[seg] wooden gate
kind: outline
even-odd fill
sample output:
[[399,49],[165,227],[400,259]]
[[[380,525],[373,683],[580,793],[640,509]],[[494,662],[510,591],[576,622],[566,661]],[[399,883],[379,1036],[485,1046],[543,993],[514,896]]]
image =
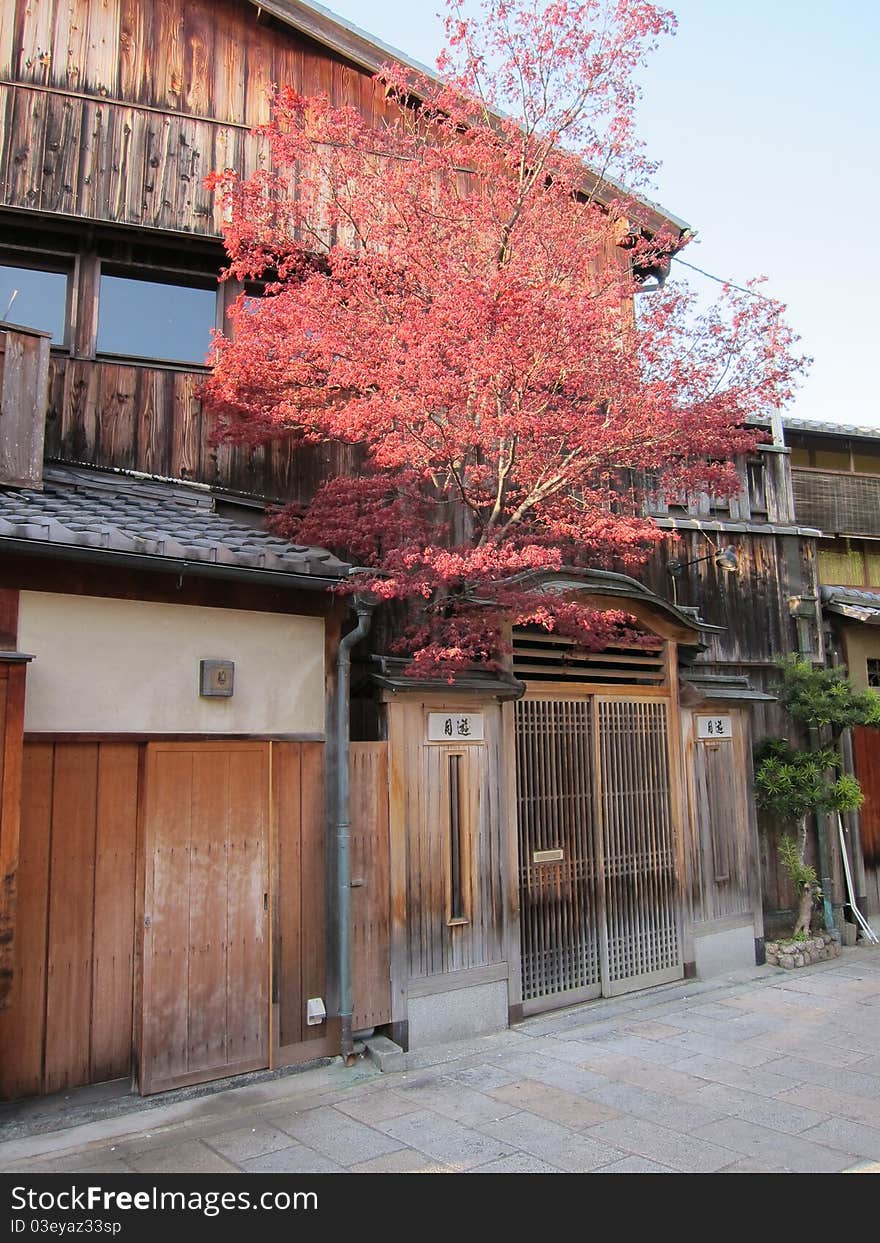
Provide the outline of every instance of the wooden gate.
[[577,700],[527,699],[516,705],[522,975],[524,1008],[528,1012],[604,994],[608,996],[680,978],[683,973],[675,885],[667,707],[661,699],[585,697]]
[[152,743],[147,748],[144,828],[145,860],[142,1027],[139,1076],[141,1092],[148,1093],[261,1068],[269,1065],[269,1018],[270,921],[269,902],[269,748],[267,743]]

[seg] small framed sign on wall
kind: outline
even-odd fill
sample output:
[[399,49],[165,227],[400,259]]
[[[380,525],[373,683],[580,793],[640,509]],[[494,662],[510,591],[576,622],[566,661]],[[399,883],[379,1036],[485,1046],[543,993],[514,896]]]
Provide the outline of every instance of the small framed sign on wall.
[[700,716],[696,717],[697,725],[697,738],[701,740],[710,740],[733,739],[733,723],[731,715],[714,715],[712,716]]
[[428,727],[427,740],[431,742],[462,743],[484,741],[484,718],[482,713],[452,712],[429,712],[428,717]]

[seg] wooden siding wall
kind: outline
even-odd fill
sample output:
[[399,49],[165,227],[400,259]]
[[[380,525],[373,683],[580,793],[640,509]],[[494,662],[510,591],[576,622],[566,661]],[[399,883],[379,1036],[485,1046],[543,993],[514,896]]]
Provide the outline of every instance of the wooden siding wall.
[[708,714],[699,709],[682,713],[689,810],[687,825],[690,841],[685,853],[688,892],[684,895],[696,924],[754,912],[761,914],[761,896],[757,865],[756,825],[750,813],[751,803],[748,786],[751,775],[750,739],[747,713],[725,707],[722,712],[733,719],[734,734],[728,741],[697,740],[695,716]]
[[46,428],[46,456],[51,459],[142,471],[149,474],[202,482],[233,491],[277,499],[307,501],[328,474],[353,472],[361,457],[355,448],[339,445],[306,446],[294,449],[289,441],[279,440],[267,446],[248,448],[213,443],[211,419],[203,412],[197,393],[203,374],[175,370],[54,356],[51,363]]
[[[298,1061],[338,1050],[337,1023],[308,1026],[306,1022],[306,999],[319,996],[326,1000],[333,967],[327,960],[328,916],[337,905],[328,899],[329,852],[333,843],[327,829],[324,789],[325,748],[323,743],[273,743],[273,799],[276,852],[276,956],[273,971],[273,1002],[277,1009],[276,1032],[281,1062]],[[354,883],[351,905],[352,978],[355,1031],[390,1021],[389,872],[387,745],[383,743],[352,743],[350,752],[351,816],[351,875]]]
[[351,939],[353,1010],[353,1030],[359,1031],[391,1021],[389,828],[388,819],[388,750],[386,742],[350,744],[351,830]]
[[135,882],[139,748],[135,743],[46,744],[30,743],[25,746],[18,912],[12,1006],[0,1016],[0,1095],[15,1098],[128,1075],[131,1069]]
[[[813,614],[803,636],[809,636],[811,653],[817,658],[820,653],[816,602],[818,595],[817,547],[814,539],[756,531],[717,532],[711,529],[707,536],[717,545],[734,544],[739,557],[740,571],[734,575],[717,568],[711,559],[687,567],[678,581],[678,603],[699,608],[703,621],[725,628],[720,634],[706,634],[707,649],[696,658],[699,665],[727,664],[770,670],[776,660],[798,650],[800,639],[789,601],[797,597],[812,602]],[[667,539],[661,555],[654,556],[638,576],[661,596],[672,598],[672,582],[665,567],[669,556],[684,562],[703,557],[712,550],[705,532],[680,529],[676,537]]]
[[[308,1042],[320,1041],[328,1035],[325,1025],[306,1025],[305,999],[326,995],[326,939],[327,935],[326,836],[324,785],[324,745],[320,743],[279,743],[273,745],[273,808],[277,857],[275,917],[277,922],[275,964],[273,970],[273,1005],[277,1006],[278,1045],[282,1050]],[[296,1053],[290,1060],[302,1060]]]
[[[129,1075],[132,1056],[135,973],[139,810],[143,787],[143,742],[46,742],[25,745],[22,808],[23,835],[18,872],[18,914],[10,1008],[0,1014],[0,1097],[17,1098]],[[309,1027],[305,1021],[306,998],[327,996],[327,836],[324,795],[324,744],[285,742],[272,744],[271,839],[274,845],[273,1039],[276,1065],[339,1052],[336,1020]],[[384,743],[352,744],[352,876],[364,883],[353,890],[353,951],[355,1028],[373,1026],[390,1020],[387,749]]]
[[269,120],[268,89],[274,84],[290,84],[307,94],[327,93],[335,103],[356,106],[368,119],[378,119],[393,109],[369,75],[289,28],[259,22],[255,8],[243,0],[7,0],[0,8],[0,109],[5,120],[0,169],[5,205],[98,220],[209,235],[219,234],[220,221],[202,179],[214,169],[235,168],[246,175],[265,161],[266,141],[248,130]]
[[[26,666],[0,662],[0,1012],[8,1005],[14,982],[17,894],[20,885],[17,876],[20,848],[20,811]],[[18,592],[0,591],[0,647],[7,645],[7,631],[11,627],[13,635],[17,629]]]
[[0,484],[14,486],[39,485],[42,478],[45,422],[44,415],[47,405],[49,354],[49,335],[41,332],[0,324]]
[[880,731],[858,726],[852,732],[855,769],[865,797],[865,801],[859,811],[859,828],[864,864],[867,913],[874,915],[880,914]]
[[[394,1018],[404,1018],[407,983],[446,973],[472,971],[504,962],[505,903],[509,918],[517,919],[515,896],[511,904],[505,861],[513,809],[506,804],[508,786],[503,748],[502,711],[498,704],[478,704],[468,699],[450,707],[446,701],[399,700],[388,704],[390,781],[392,1001]],[[470,917],[467,922],[450,925],[448,908],[449,850],[448,755],[461,754],[461,775],[465,905]],[[482,711],[484,718],[485,742],[456,746],[427,742],[427,711]]]

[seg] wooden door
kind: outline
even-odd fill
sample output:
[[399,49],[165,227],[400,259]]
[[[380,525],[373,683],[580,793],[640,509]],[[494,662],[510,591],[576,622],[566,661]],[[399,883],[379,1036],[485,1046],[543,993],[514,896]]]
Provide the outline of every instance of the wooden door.
[[143,975],[141,1009],[140,1087],[143,1094],[267,1067],[269,1063],[269,993],[270,949],[269,878],[269,744],[260,742],[151,743],[147,746],[144,821],[145,871],[143,926]]

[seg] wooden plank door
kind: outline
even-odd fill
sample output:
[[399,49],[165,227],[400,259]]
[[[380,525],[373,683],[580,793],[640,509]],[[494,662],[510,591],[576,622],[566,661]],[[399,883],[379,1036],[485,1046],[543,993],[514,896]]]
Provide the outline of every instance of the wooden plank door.
[[143,1094],[267,1067],[269,1063],[269,990],[270,936],[269,895],[269,744],[260,742],[149,743],[146,758],[144,825],[145,874],[143,928],[143,970],[139,1080]]
[[599,816],[597,826],[603,878],[602,962],[603,994],[609,996],[682,978],[683,970],[675,869],[675,842],[673,830],[667,706],[662,700],[616,699],[599,698],[596,702],[596,742]]

